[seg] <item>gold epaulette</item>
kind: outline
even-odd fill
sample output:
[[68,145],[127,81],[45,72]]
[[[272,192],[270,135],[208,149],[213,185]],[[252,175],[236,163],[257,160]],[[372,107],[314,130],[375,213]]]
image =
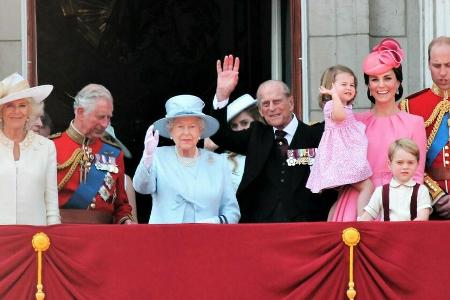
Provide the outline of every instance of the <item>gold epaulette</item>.
[[424,185],[428,188],[430,195],[432,199],[432,204],[434,205],[435,202],[444,195],[445,195],[445,193],[442,189],[437,183],[437,182],[432,179],[429,175],[425,174],[424,181]]
[[54,139],[59,137],[63,134],[60,132],[56,133],[55,133],[49,136],[48,138],[50,139]]
[[100,139],[104,142],[108,144],[112,145],[119,148],[120,150],[120,145],[116,142],[114,138],[107,133],[105,132],[101,138]]

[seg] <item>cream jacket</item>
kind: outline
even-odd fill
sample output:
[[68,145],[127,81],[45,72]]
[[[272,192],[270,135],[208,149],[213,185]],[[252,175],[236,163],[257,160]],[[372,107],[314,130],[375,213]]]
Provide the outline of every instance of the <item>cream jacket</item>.
[[60,224],[60,218],[58,202],[56,170],[56,150],[53,142],[48,139],[29,131],[23,141],[19,144],[20,148],[20,159],[15,161],[13,155],[13,142],[6,137],[0,129],[0,191],[2,206],[0,210],[0,224],[16,224],[43,225]]

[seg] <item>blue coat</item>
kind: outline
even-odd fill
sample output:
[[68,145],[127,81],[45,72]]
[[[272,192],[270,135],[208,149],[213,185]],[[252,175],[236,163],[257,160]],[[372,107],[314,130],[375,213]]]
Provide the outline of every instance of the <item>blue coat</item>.
[[240,216],[240,211],[232,185],[228,163],[225,157],[203,149],[199,149],[198,161],[192,166],[185,166],[178,161],[175,146],[156,147],[151,168],[146,168],[141,159],[133,179],[133,185],[137,192],[152,195],[153,203],[149,223],[161,224],[166,223],[220,223],[219,216],[224,215],[229,223],[238,223]]

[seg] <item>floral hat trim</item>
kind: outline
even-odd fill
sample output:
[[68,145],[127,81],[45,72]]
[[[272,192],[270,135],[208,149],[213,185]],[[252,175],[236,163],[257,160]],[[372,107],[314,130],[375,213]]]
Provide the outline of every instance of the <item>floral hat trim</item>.
[[399,67],[405,56],[405,52],[397,41],[391,38],[385,38],[378,44],[373,48],[371,53],[365,58],[363,65],[363,70],[365,74],[372,75],[379,75],[388,71],[391,69]]

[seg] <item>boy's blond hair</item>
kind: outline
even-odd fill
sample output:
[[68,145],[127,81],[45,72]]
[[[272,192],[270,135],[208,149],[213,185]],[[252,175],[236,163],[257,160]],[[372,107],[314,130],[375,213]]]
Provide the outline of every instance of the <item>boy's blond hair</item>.
[[392,161],[395,152],[401,149],[411,154],[416,157],[417,161],[419,161],[420,157],[420,153],[419,149],[417,145],[413,140],[406,138],[400,138],[402,139],[398,139],[391,144],[388,151],[388,155],[389,161]]

